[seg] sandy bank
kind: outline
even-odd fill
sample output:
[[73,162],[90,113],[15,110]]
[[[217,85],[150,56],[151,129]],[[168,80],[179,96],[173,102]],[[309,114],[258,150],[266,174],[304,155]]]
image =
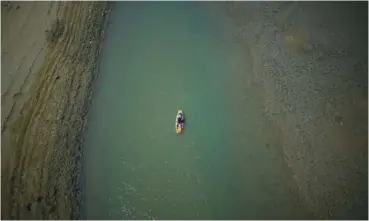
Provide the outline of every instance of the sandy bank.
[[91,84],[98,69],[98,59],[101,44],[104,34],[104,29],[110,10],[109,3],[102,2],[2,2],[2,77],[2,137],[2,219],[70,219],[79,217],[79,200],[80,196],[79,177],[82,137],[85,125],[87,108],[91,94]]

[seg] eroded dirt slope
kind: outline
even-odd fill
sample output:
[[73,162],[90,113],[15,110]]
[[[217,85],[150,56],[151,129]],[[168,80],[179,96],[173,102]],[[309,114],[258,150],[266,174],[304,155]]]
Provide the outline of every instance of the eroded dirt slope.
[[98,58],[106,20],[109,13],[109,5],[105,2],[2,2],[2,121],[2,219],[65,219],[78,218],[80,193],[79,186],[79,177],[82,135],[86,119],[86,111],[91,94],[90,87],[98,68]]

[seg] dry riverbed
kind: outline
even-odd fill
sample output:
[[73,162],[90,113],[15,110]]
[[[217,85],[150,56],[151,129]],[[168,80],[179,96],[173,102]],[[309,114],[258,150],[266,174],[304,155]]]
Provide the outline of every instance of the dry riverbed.
[[106,23],[112,4],[105,2],[3,2],[1,4],[2,65],[1,74],[2,106],[1,110],[2,130],[1,142],[2,190],[2,219],[79,219],[80,191],[79,183],[82,136],[85,126],[87,109],[91,95],[91,85],[98,70],[98,61]]

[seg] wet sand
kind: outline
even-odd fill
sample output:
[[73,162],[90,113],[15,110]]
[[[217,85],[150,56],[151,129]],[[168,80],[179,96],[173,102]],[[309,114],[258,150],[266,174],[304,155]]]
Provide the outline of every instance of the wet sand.
[[91,95],[91,84],[98,69],[98,58],[104,33],[105,23],[110,11],[109,6],[106,2],[1,2],[2,18],[2,71],[1,75],[2,103],[2,134],[1,138],[2,156],[2,219],[75,219],[79,217],[79,201],[80,195],[79,180],[82,134],[84,130],[87,109]]

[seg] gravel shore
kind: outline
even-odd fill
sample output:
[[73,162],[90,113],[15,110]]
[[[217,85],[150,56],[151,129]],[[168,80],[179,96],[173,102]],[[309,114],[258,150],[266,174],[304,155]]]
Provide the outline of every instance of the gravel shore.
[[91,85],[98,71],[99,58],[106,22],[110,12],[111,2],[2,2],[2,65],[2,81],[2,137],[2,219],[80,219],[79,213],[81,192],[79,187],[82,147],[82,135],[85,127],[87,110],[91,94]]
[[368,6],[367,2],[246,2],[235,2],[220,6],[227,10],[229,15],[237,24],[237,36],[252,59],[253,73],[246,76],[254,87],[258,87],[264,104],[264,113],[280,130],[280,138],[284,147],[285,159],[290,168],[301,199],[317,218],[332,219],[368,219],[368,195],[367,189],[368,171],[368,142],[367,117],[368,47]]

